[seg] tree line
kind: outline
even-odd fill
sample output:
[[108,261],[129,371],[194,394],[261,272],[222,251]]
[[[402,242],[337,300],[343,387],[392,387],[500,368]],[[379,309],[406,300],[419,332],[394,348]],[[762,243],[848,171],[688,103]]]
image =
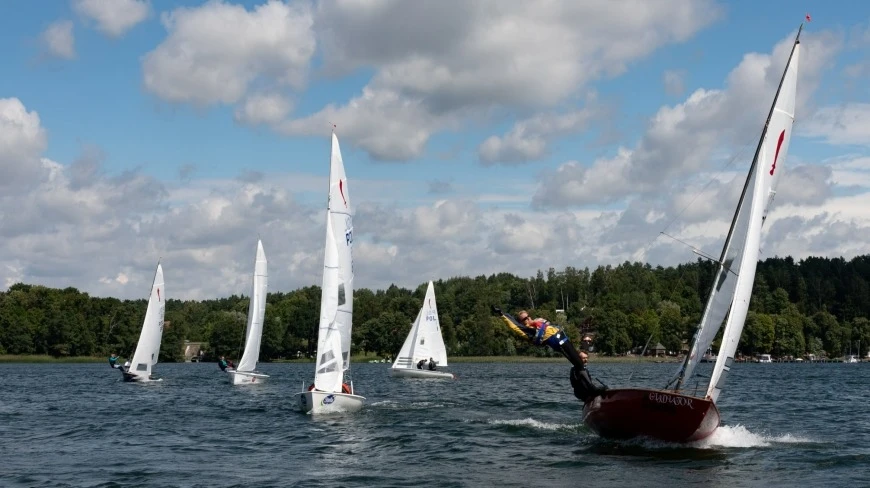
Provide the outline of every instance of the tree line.
[[[700,259],[695,262],[668,267],[626,262],[617,266],[539,271],[535,277],[523,278],[507,273],[473,277],[455,277],[434,282],[442,333],[450,356],[551,355],[549,349],[530,345],[507,329],[490,311],[491,304],[513,313],[522,308],[564,327],[575,344],[582,334],[592,334],[596,350],[613,356],[660,343],[669,351],[679,352],[695,333],[716,271],[715,263]],[[748,356],[763,353],[799,357],[809,354],[831,357],[865,353],[870,345],[870,254],[851,259],[812,257],[796,262],[789,257],[759,261],[750,307],[738,352]],[[45,354],[56,356],[132,355],[148,301],[93,297],[74,288],[57,289],[19,283],[0,293],[0,354]],[[241,354],[249,298],[235,295],[224,298],[199,301],[168,299],[160,359],[167,362],[183,360],[183,341],[207,342],[207,359],[222,355],[235,358]],[[353,351],[392,357],[398,352],[423,301],[427,282],[413,290],[392,286],[384,290],[359,289],[354,292]],[[260,359],[264,361],[311,356],[315,349],[320,302],[320,287],[312,285],[289,292],[268,293]]]

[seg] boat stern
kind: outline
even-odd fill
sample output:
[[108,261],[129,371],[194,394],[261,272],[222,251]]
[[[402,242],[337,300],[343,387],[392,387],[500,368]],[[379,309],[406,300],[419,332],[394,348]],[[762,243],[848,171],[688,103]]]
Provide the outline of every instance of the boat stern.
[[299,411],[303,413],[311,414],[352,413],[361,410],[365,401],[365,397],[349,394],[311,390],[302,392],[296,394],[294,400]]
[[268,375],[254,371],[248,372],[241,372],[233,370],[227,370],[227,374],[230,384],[235,385],[263,384],[270,376]]

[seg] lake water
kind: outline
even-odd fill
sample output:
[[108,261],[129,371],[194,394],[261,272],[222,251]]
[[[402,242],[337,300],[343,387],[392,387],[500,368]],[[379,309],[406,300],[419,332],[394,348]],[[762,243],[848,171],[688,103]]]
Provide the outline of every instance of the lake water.
[[[353,364],[356,392],[368,398],[361,413],[319,418],[303,415],[291,408],[292,397],[313,374],[313,364],[260,364],[263,371],[273,376],[267,384],[232,388],[215,364],[158,364],[154,370],[165,381],[146,385],[121,382],[121,375],[104,364],[0,364],[0,486],[51,487],[256,487],[375,486],[379,487],[678,486],[870,486],[870,364],[736,364],[719,403],[723,424],[711,438],[689,447],[644,441],[614,442],[600,439],[582,425],[579,402],[571,394],[566,363],[457,363],[447,368],[459,376],[453,382],[390,378],[387,364]],[[662,386],[675,364],[591,364],[592,374],[612,386],[625,386],[630,373],[632,386]]]

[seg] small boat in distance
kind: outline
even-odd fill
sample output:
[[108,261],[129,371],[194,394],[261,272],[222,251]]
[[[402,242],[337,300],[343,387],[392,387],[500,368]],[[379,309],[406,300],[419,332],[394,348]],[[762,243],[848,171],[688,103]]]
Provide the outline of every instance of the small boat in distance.
[[433,282],[429,281],[423,304],[394,363],[391,368],[391,374],[396,377],[447,379],[454,379],[454,374],[429,368],[429,359],[434,360],[434,365],[448,367],[446,349],[441,332],[437,309]]
[[304,413],[317,414],[359,411],[364,406],[365,398],[355,394],[352,380],[345,381],[345,376],[350,377],[350,356],[353,304],[353,261],[352,254],[353,232],[352,218],[353,212],[348,191],[348,185],[337,137],[333,131],[332,136],[324,260],[320,316],[314,382],[308,389],[296,394],[294,398],[297,408]]
[[258,240],[252,283],[252,290],[250,298],[247,320],[244,351],[238,366],[234,369],[227,369],[227,374],[232,385],[247,384],[256,384],[265,382],[269,376],[256,370],[260,349],[266,303],[266,293],[268,280],[267,267],[267,262],[261,240]]
[[162,379],[152,377],[152,367],[158,363],[161,342],[164,322],[165,304],[166,296],[164,286],[164,280],[162,266],[158,263],[153,282],[143,324],[134,354],[128,364],[119,368],[123,376],[124,381],[131,382],[139,382],[162,381]]
[[[787,155],[795,108],[801,24],[764,126],[719,259],[712,258],[718,267],[701,321],[693,338],[689,353],[672,380],[662,389],[622,388],[610,389],[586,403],[583,409],[583,422],[601,437],[619,439],[646,437],[672,442],[689,442],[703,439],[711,435],[720,425],[720,413],[716,404],[732,365],[749,306],[760,249],[761,231],[775,193],[776,183]],[[695,379],[695,369],[725,321],[725,325],[716,361],[702,396],[697,395],[697,384],[689,390],[689,383]]]

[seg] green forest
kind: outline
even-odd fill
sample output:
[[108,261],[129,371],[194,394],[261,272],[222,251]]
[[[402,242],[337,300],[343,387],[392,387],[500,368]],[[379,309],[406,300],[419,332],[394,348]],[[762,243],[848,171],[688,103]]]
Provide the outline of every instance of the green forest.
[[[610,356],[641,350],[647,342],[660,344],[675,354],[690,340],[700,319],[716,269],[715,263],[700,259],[696,262],[666,268],[627,262],[617,266],[540,271],[530,279],[506,273],[474,277],[455,277],[434,282],[440,321],[449,356],[551,356],[548,348],[534,347],[515,336],[489,311],[492,304],[512,313],[522,308],[564,327],[575,344],[585,332],[593,335],[596,352]],[[738,352],[746,357],[767,352],[777,357],[813,355],[834,358],[866,351],[870,343],[870,255],[850,259],[812,257],[796,262],[791,258],[772,258],[759,262],[750,308]],[[57,289],[19,283],[0,293],[0,354],[40,354],[58,357],[99,356],[116,352],[127,358],[133,353],[144,315],[147,301],[92,297],[74,288]],[[183,361],[183,341],[207,342],[206,359],[222,355],[236,359],[242,347],[249,298],[235,295],[226,298],[198,301],[169,299],[160,357],[163,362]],[[422,303],[427,282],[412,290],[391,286],[385,290],[356,289],[354,296],[353,352],[392,357],[398,352]],[[262,362],[310,356],[315,347],[321,288],[310,286],[292,291],[268,293],[261,353]]]

